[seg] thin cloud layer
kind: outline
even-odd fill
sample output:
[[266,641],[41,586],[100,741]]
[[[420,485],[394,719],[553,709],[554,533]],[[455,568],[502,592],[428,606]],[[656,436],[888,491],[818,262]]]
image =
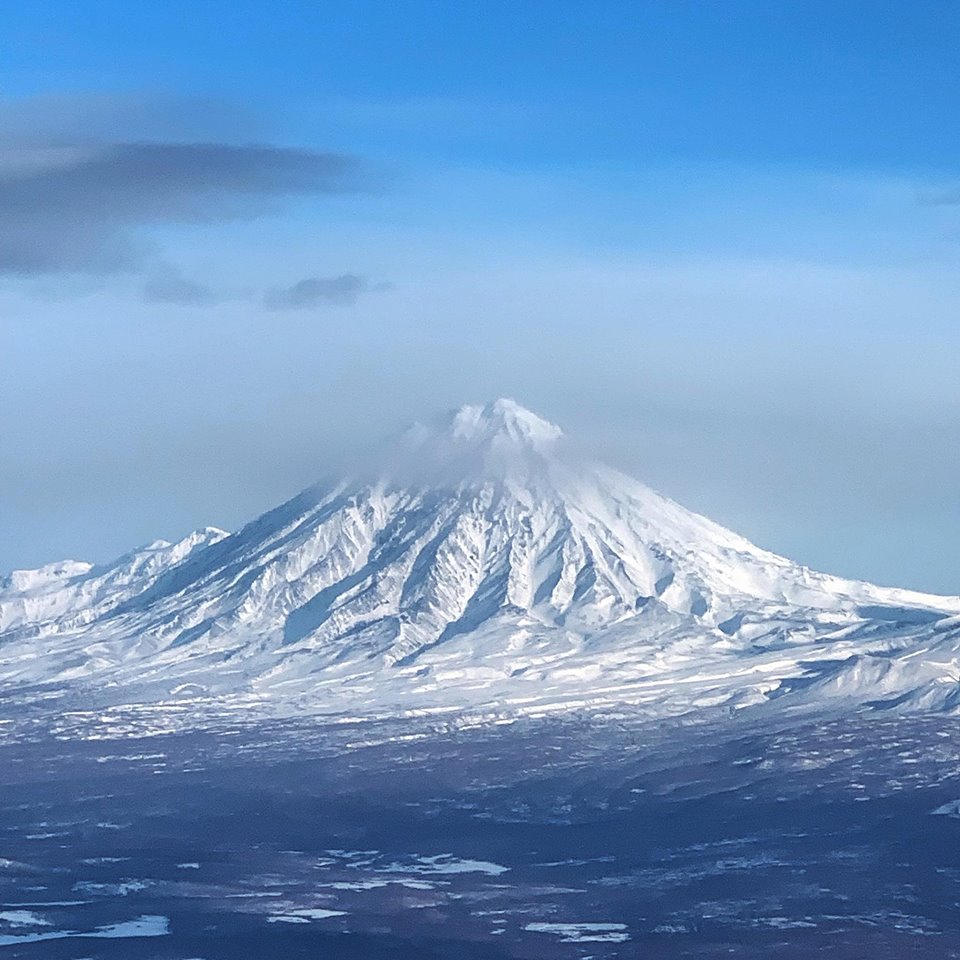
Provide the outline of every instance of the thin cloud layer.
[[219,142],[239,144],[269,140],[260,117],[252,110],[235,101],[177,94],[109,93],[55,91],[25,96],[0,96],[0,144],[4,149],[9,146],[128,143],[137,142]]
[[143,299],[151,303],[168,303],[192,306],[211,306],[217,302],[218,298],[212,289],[204,284],[184,276],[176,269],[171,267],[154,274],[145,281],[141,289]]

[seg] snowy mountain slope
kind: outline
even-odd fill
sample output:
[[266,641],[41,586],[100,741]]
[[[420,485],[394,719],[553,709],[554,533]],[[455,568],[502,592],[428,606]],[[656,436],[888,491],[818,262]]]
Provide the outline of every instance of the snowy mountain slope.
[[562,431],[511,401],[501,400],[467,407],[436,424],[415,426],[387,451],[377,474],[310,489],[230,535],[210,527],[174,544],[157,542],[104,568],[68,561],[0,580],[0,682],[9,694],[36,689],[77,694],[93,702],[154,701],[176,696],[243,694],[337,712],[491,704],[502,707],[630,700],[682,709],[709,703],[747,704],[790,689],[802,695],[902,698],[952,709],[947,689],[960,661],[960,600],[879,587],[820,574],[774,555],[607,467],[573,461],[564,454]]

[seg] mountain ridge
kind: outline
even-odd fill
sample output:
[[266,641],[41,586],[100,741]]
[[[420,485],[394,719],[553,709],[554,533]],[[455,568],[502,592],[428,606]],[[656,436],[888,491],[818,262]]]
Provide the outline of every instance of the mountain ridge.
[[231,534],[208,526],[174,543],[160,540],[104,566],[69,561],[11,574],[0,582],[0,682],[10,692],[39,689],[108,700],[162,700],[184,690],[207,696],[256,695],[337,710],[412,705],[538,700],[645,697],[661,682],[699,686],[705,665],[724,664],[732,670],[707,672],[724,688],[706,697],[731,704],[761,700],[814,670],[825,676],[850,657],[896,658],[899,647],[928,643],[942,654],[929,676],[907,661],[892,670],[925,690],[953,669],[950,650],[960,599],[889,588],[818,573],[767,551],[610,468],[567,456],[562,430],[511,400],[464,406],[437,423],[413,426],[387,450],[380,474],[313,486]]

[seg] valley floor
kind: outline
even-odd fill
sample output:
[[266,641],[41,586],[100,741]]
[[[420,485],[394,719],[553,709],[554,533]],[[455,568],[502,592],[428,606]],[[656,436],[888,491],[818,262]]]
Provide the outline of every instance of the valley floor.
[[463,729],[416,722],[223,721],[205,730],[144,734],[35,718],[0,723],[0,957],[249,960],[284,958],[657,958],[960,957],[960,819],[950,815],[960,797],[960,746],[950,717],[765,715],[762,724],[737,716],[689,727],[674,723],[649,724],[609,712]]

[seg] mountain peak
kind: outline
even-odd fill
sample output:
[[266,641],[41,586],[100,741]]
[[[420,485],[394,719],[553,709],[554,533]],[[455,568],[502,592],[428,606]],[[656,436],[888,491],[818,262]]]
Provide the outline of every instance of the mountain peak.
[[464,405],[453,414],[449,422],[448,432],[456,440],[471,442],[490,443],[496,442],[541,449],[550,445],[562,437],[563,433],[560,428],[509,398],[499,398],[480,405]]
[[422,486],[472,484],[478,481],[543,478],[548,465],[554,463],[559,454],[557,448],[564,434],[561,429],[511,399],[500,398],[481,404],[467,404],[438,418],[413,424],[392,448],[381,477]]
[[415,423],[403,433],[388,455],[384,474],[395,480],[425,484],[444,484],[520,476],[528,478],[539,475],[544,465],[555,460],[557,443],[564,437],[562,429],[510,399],[500,398],[481,404],[468,404],[430,421]]

